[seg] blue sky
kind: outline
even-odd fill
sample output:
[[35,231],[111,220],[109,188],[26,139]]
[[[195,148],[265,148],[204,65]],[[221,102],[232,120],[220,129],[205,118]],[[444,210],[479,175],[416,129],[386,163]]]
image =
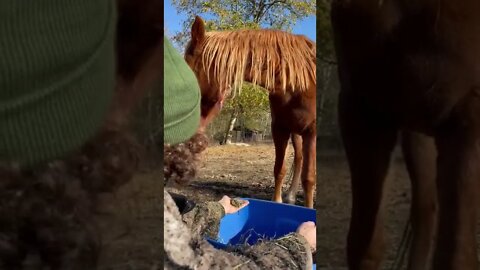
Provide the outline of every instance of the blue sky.
[[[185,17],[183,14],[178,14],[176,10],[172,5],[170,0],[164,0],[164,13],[165,11],[164,18],[165,27],[167,30],[167,36],[171,36],[172,34],[177,32],[181,30],[182,25],[181,24]],[[316,41],[316,16],[310,16],[301,21],[298,21],[296,25],[293,28],[293,33],[298,34],[302,34],[314,41]]]

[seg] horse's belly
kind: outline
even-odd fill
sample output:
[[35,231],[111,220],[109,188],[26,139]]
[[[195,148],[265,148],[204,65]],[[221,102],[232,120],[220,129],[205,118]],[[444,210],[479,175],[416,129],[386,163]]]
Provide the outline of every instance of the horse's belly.
[[288,98],[284,96],[272,97],[270,97],[270,102],[273,124],[293,133],[301,134],[307,130],[316,128],[316,111],[315,102],[311,103],[310,101],[298,96]]
[[456,61],[452,61],[441,55],[434,56],[427,54],[405,54],[398,57],[396,62],[379,64],[368,61],[358,70],[370,70],[370,72],[358,72],[354,76],[362,77],[353,84],[352,97],[358,98],[365,106],[384,114],[389,115],[401,125],[409,126],[413,128],[430,129],[444,120],[458,103],[473,89],[479,86],[480,73],[476,78],[472,75],[472,69]]

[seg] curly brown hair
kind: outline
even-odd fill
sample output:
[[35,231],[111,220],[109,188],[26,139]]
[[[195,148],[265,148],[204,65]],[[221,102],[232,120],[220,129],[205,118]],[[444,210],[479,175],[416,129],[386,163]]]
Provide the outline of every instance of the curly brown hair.
[[197,133],[187,141],[183,143],[172,145],[164,144],[164,174],[165,180],[164,185],[166,185],[168,181],[172,180],[178,184],[183,185],[187,183],[197,175],[197,166],[199,159],[199,155],[208,147],[208,140],[205,134],[201,133]]
[[134,140],[124,130],[108,128],[101,131],[81,149],[66,159],[52,161],[32,169],[23,169],[18,166],[4,164],[0,166],[0,260],[2,269],[20,269],[30,255],[38,255],[41,267],[48,266],[52,269],[95,269],[100,251],[101,238],[94,222],[97,194],[114,190],[131,179],[138,163],[138,147]]

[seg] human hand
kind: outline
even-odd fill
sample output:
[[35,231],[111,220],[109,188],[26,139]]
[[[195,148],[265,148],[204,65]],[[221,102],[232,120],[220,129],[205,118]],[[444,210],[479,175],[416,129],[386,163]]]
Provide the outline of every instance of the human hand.
[[310,222],[305,222],[300,225],[297,229],[297,233],[303,236],[307,241],[308,242],[313,254],[316,250],[316,226],[314,222],[308,221]]
[[249,202],[245,200],[236,199],[232,199],[226,195],[225,194],[219,202],[224,208],[225,210],[225,214],[232,214],[237,212],[249,204]]

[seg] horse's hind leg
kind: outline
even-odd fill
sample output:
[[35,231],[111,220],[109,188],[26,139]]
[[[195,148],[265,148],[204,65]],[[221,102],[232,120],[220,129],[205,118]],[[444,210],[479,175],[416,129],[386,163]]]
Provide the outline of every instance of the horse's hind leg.
[[292,133],[291,138],[294,151],[294,159],[293,164],[294,168],[292,181],[290,187],[287,192],[285,198],[286,202],[291,204],[295,204],[299,185],[302,167],[302,139],[300,135]]
[[288,145],[288,141],[290,136],[290,132],[284,131],[286,130],[280,128],[273,123],[272,124],[272,137],[274,142],[275,150],[275,159],[274,172],[275,186],[275,190],[273,198],[273,201],[281,203],[282,201],[282,187],[285,174],[285,157],[286,149]]
[[339,102],[339,120],[342,137],[350,169],[353,198],[352,202],[351,219],[347,243],[347,253],[349,269],[354,270],[379,270],[384,251],[383,228],[381,213],[381,204],[384,182],[388,172],[391,154],[396,144],[397,130],[394,126],[386,125],[385,121],[379,120],[379,114],[365,110],[355,102],[355,98],[347,97],[341,92]]
[[316,167],[316,139],[315,122],[312,128],[302,134],[302,149],[303,153],[302,176],[301,174],[302,181],[302,185],[304,190],[305,196],[305,206],[309,208],[313,208],[313,197],[316,181]]
[[435,230],[435,223],[437,206],[436,199],[436,184],[435,180],[436,172],[436,159],[437,155],[435,143],[433,138],[428,136],[413,132],[402,132],[402,147],[406,165],[411,180],[412,190],[411,218],[413,233],[413,240],[410,250],[410,256],[408,269],[413,270],[417,270],[430,269],[429,265]]
[[437,181],[438,189],[439,209],[436,249],[434,255],[434,269],[444,269],[451,270],[456,269],[469,270],[478,269],[476,238],[476,234],[478,199],[478,187],[480,176],[480,96],[466,96],[463,104],[459,104],[450,120],[436,135],[436,140],[438,152]]
[[478,156],[478,150],[471,138],[466,138],[462,136],[456,136],[451,139],[444,138],[439,140],[438,180],[439,212],[437,242],[434,258],[434,269],[462,269],[469,270],[478,269],[476,246],[476,240],[477,192],[479,176],[478,172],[478,168],[480,160]]

